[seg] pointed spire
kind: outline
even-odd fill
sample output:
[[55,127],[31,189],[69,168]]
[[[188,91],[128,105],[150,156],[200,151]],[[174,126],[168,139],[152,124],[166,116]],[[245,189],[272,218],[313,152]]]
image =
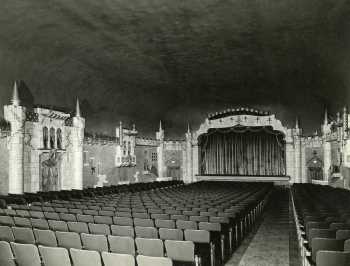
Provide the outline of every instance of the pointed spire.
[[190,124],[188,122],[187,133],[190,134],[191,133],[190,126]]
[[299,129],[299,119],[300,118],[296,117],[295,126],[296,129]]
[[162,121],[160,120],[159,127],[159,131],[160,133],[163,129],[162,128]]
[[324,119],[324,125],[327,125],[328,123],[328,113],[327,108],[325,108]]
[[17,106],[21,105],[20,104],[19,96],[18,92],[18,88],[17,81],[14,82],[13,93],[11,101],[12,105]]
[[76,112],[75,116],[77,117],[81,117],[80,106],[79,102],[79,98],[77,98],[76,103]]

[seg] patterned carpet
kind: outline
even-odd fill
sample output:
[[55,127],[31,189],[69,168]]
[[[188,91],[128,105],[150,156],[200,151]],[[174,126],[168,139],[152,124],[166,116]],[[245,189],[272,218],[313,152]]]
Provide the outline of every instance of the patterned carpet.
[[228,262],[225,266],[284,266],[291,265],[296,266],[300,265],[298,260],[297,249],[297,244],[294,240],[295,236],[295,229],[290,222],[289,199],[289,191],[285,189],[276,189],[272,197],[261,222],[257,229],[252,232],[243,242],[239,248],[235,252],[232,258]]

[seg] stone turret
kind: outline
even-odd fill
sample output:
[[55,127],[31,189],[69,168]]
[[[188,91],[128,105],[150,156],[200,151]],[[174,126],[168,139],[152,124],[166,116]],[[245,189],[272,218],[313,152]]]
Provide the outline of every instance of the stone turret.
[[163,179],[165,170],[164,157],[164,131],[162,127],[162,123],[160,120],[159,126],[159,130],[160,131],[156,132],[156,138],[159,143],[157,148],[158,172],[158,177]]
[[72,189],[83,189],[83,144],[85,124],[85,119],[81,115],[80,108],[79,99],[77,99],[76,104],[76,112],[73,118],[73,128],[72,141],[73,163],[72,167],[73,167],[72,185]]
[[186,137],[186,166],[185,164],[186,169],[186,173],[184,178],[184,182],[187,183],[188,183],[192,182],[193,178],[193,171],[192,166],[193,162],[192,149],[192,134],[190,129],[190,125],[188,123],[187,130],[187,131],[185,135]]
[[13,88],[13,92],[10,105],[4,105],[4,118],[10,123],[11,127],[11,134],[8,146],[9,150],[9,185],[8,192],[12,194],[22,194],[24,191],[23,183],[24,173],[24,162],[23,164],[24,154],[23,148],[24,142],[24,129],[26,118],[26,108],[20,105],[20,102],[17,82],[15,82]]

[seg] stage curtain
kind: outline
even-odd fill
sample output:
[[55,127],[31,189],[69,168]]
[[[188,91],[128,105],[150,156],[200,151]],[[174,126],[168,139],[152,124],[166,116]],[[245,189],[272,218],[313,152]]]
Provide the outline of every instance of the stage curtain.
[[241,175],[264,176],[285,176],[285,149],[284,136],[281,132],[275,131],[268,127],[234,127],[227,129],[212,129],[206,134],[199,137],[200,169],[202,175]]

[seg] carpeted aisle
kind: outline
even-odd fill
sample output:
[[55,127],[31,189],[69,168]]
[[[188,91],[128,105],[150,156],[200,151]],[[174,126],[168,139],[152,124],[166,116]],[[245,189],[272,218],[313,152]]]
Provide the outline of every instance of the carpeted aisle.
[[289,194],[288,190],[282,189],[276,189],[267,208],[260,226],[254,235],[254,232],[249,236],[234,253],[233,256],[225,266],[232,266],[236,265],[243,266],[279,266],[290,265],[290,256],[289,252],[290,244],[289,203]]

